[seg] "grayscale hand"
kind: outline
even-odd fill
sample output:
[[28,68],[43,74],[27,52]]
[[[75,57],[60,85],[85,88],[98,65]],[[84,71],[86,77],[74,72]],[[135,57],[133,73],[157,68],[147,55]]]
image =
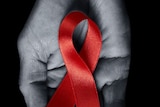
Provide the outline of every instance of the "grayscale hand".
[[[20,58],[20,67],[19,86],[22,93],[24,97],[27,107],[46,107],[49,100],[52,96],[66,73],[66,69],[59,49],[58,40],[58,34],[59,26],[61,22],[65,15],[74,10],[82,11],[87,15],[98,25],[100,30],[102,34],[102,48],[98,64],[94,73],[94,76],[99,94],[100,95],[101,107],[125,107],[125,95],[128,73],[129,75],[130,53],[130,31],[129,20],[124,5],[123,0],[37,0],[25,25],[19,37],[17,42],[18,50]],[[87,24],[84,20],[76,29],[74,33],[73,39],[76,49],[80,50],[84,40],[87,27]]]

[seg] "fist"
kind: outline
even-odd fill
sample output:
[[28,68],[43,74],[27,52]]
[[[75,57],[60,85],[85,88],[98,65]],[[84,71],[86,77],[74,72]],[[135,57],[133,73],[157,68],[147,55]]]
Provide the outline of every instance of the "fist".
[[[61,22],[65,15],[74,10],[82,11],[95,22],[98,26],[101,32],[102,36],[102,47],[98,63],[93,75],[94,77],[99,94],[101,105],[101,107],[125,107],[125,87],[126,87],[130,61],[130,35],[129,20],[125,8],[124,3],[120,0],[69,0],[37,0],[25,25],[18,39],[17,43],[20,59],[20,70],[19,83],[20,89],[25,99],[27,107],[45,107],[66,74],[66,68],[61,55],[58,43],[58,34],[59,26]],[[86,21],[82,21],[77,27],[74,32],[73,37],[73,42],[75,47],[77,51],[80,51],[84,41],[88,25]]]

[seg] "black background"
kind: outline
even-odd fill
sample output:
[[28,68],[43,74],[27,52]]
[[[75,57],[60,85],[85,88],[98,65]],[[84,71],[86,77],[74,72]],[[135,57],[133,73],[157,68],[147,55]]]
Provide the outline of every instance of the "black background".
[[[152,50],[156,46],[154,38],[156,34],[151,30],[156,26],[153,23],[154,17],[153,13],[155,12],[152,8],[151,10],[152,3],[147,1],[125,0],[128,14],[130,19],[131,27],[131,65],[130,74],[128,80],[127,90],[126,97],[126,101],[127,107],[142,107],[146,106],[154,107],[157,97],[154,97],[156,84],[155,85],[156,78],[154,72],[159,70],[155,69],[156,65],[154,60],[158,57],[156,55],[157,51]],[[34,4],[35,0],[23,0],[15,1],[7,1],[7,3],[1,3],[2,11],[3,11],[1,16],[2,20],[1,20],[3,24],[1,24],[2,29],[1,36],[1,47],[2,45],[1,52],[1,59],[2,66],[1,75],[1,90],[2,88],[1,95],[2,103],[4,103],[4,107],[26,107],[24,101],[23,97],[19,90],[18,86],[19,66],[19,59],[17,49],[17,39],[19,34],[23,27]]]

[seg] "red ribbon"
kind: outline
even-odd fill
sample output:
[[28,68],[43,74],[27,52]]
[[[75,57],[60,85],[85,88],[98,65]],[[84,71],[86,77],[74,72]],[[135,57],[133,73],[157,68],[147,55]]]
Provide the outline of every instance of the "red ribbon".
[[[49,102],[47,106],[48,107],[75,107],[73,106],[80,107],[100,107],[99,99],[97,91],[96,86],[92,73],[93,73],[98,61],[101,48],[101,34],[98,28],[94,22],[91,19],[81,12],[76,11],[68,14],[63,20],[60,26],[59,31],[59,44],[61,53],[64,60],[65,66],[66,64],[67,73],[66,75],[57,89],[55,93]],[[78,54],[76,50],[74,47],[72,39],[72,35],[76,27],[81,21],[86,19],[88,22],[88,28],[85,40],[81,50]]]

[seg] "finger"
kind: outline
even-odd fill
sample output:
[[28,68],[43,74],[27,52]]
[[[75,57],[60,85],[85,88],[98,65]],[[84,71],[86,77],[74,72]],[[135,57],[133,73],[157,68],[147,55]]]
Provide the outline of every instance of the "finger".
[[27,105],[27,107],[43,107],[46,105],[47,101],[47,89],[45,84],[46,78],[46,66],[44,62],[39,59],[38,58],[38,54],[29,41],[27,34],[28,35],[32,35],[31,33],[27,31],[27,28],[21,35],[19,38],[18,43],[18,50],[20,58],[20,68],[19,85],[20,89],[24,97],[25,101]]
[[50,99],[56,90],[59,85],[63,79],[66,73],[66,69],[62,58],[60,53],[61,52],[57,50],[56,53],[55,51],[53,55],[52,53],[48,59],[47,66],[47,79],[46,83],[48,84],[46,84],[48,88],[48,93],[49,91],[48,95],[49,100]]

